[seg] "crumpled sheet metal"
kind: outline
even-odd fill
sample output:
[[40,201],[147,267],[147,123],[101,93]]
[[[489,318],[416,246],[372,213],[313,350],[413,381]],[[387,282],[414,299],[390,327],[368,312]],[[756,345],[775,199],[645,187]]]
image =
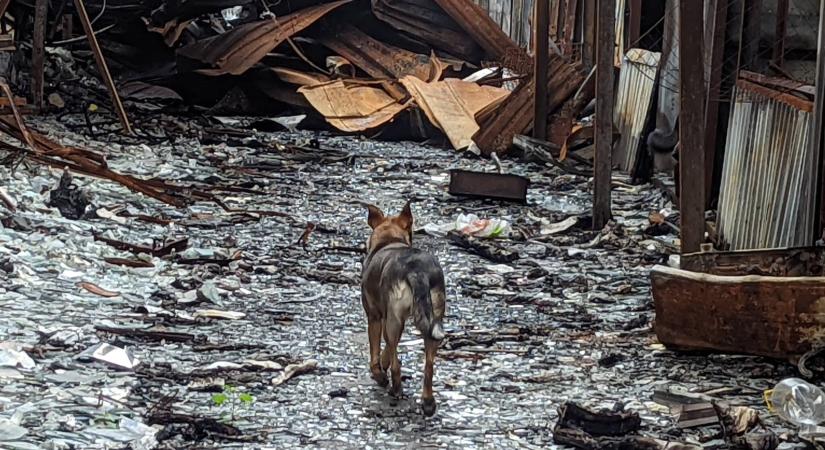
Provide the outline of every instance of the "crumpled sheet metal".
[[514,42],[490,16],[484,9],[470,0],[434,0],[456,23],[478,43],[490,57],[518,73],[527,74],[532,72],[532,60],[524,49]]
[[780,358],[798,357],[815,348],[821,348],[825,341],[825,307],[822,301],[825,296],[825,277],[767,277],[754,275],[746,276],[722,276],[691,272],[657,265],[651,272],[652,289],[656,312],[655,331],[661,343],[679,349],[706,350]]
[[[448,14],[431,0],[372,0],[372,6],[373,14],[380,20],[398,30],[406,32],[414,36],[436,48],[459,58],[470,61],[477,61],[482,53],[482,49],[468,34],[467,30],[454,21]],[[461,4],[469,7],[471,1],[466,1]]]
[[221,35],[202,40],[179,49],[178,54],[189,59],[201,61],[212,67],[197,71],[203,75],[216,76],[228,74],[241,75],[260,61],[271,51],[287,39],[311,25],[328,13],[350,1],[351,0],[340,0],[335,2],[324,4],[303,10],[282,18],[268,19],[244,25]]
[[393,120],[408,105],[399,103],[383,89],[374,85],[357,82],[350,82],[342,80],[336,80],[331,82],[310,86],[304,86],[299,90],[316,110],[324,116],[328,123],[340,130],[346,132],[359,132],[376,128]]
[[379,79],[397,79],[407,75],[411,75],[426,81],[438,79],[442,71],[436,71],[438,65],[432,64],[429,57],[389,45],[371,37],[366,33],[352,25],[345,25],[320,38],[321,43],[349,61],[372,77]]
[[475,119],[476,114],[480,111],[500,103],[511,93],[505,89],[489,86],[481,86],[477,84],[456,79],[448,79],[439,82],[427,83],[415,77],[408,76],[401,79],[401,83],[412,96],[415,101],[431,122],[445,133],[456,150],[463,150],[473,145],[472,137],[479,130],[479,126]]
[[[534,79],[530,78],[521,83],[511,95],[505,99],[501,106],[494,110],[480,113],[479,118],[481,125],[480,130],[473,136],[473,140],[483,154],[488,155],[494,152],[501,154],[506,152],[512,147],[513,139],[516,135],[524,134],[532,129],[534,120],[535,84]],[[585,79],[577,68],[556,55],[551,55],[548,72],[550,76],[548,82],[548,112],[554,112],[572,97]]]

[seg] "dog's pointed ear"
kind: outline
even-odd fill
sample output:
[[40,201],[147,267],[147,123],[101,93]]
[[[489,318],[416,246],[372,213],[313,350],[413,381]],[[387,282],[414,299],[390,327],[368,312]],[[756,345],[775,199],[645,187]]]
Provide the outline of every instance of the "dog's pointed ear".
[[411,230],[413,225],[414,220],[411,209],[411,203],[412,202],[408,201],[402,210],[398,217],[397,222],[403,229],[407,230]]
[[382,223],[385,219],[384,213],[377,207],[372,204],[367,205],[368,211],[368,223],[371,228],[374,229]]

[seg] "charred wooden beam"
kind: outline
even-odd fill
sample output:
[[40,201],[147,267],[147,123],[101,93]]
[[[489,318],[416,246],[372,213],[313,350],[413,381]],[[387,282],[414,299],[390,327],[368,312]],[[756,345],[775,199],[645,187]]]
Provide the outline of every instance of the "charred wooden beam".
[[547,86],[548,79],[549,41],[549,0],[536,0],[534,7],[534,46],[534,78],[536,82],[534,113],[535,120],[533,134],[536,139],[547,140],[548,95]]
[[614,73],[615,13],[615,0],[599,0],[598,3],[597,20],[596,103],[595,132],[594,138],[596,151],[595,157],[594,172],[593,228],[598,230],[602,229],[612,216],[611,203],[613,125],[614,101],[614,89],[615,77]]
[[[698,45],[683,45],[680,49],[680,156],[679,165],[681,190],[680,188],[681,237],[682,253],[699,251],[700,245],[704,240],[706,190],[705,186],[706,158],[704,147],[704,131],[705,89],[702,47],[700,38]],[[689,2],[679,2],[680,42],[692,42],[691,36],[703,36],[703,8],[697,8]]]
[[772,63],[777,67],[782,68],[784,64],[784,59],[787,30],[790,0],[777,0],[775,31],[772,59]]

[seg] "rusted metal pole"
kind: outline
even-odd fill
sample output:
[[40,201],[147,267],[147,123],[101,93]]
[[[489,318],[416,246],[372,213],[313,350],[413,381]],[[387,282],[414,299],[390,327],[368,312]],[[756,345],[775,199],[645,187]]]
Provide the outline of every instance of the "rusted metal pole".
[[708,27],[706,31],[705,50],[705,59],[707,87],[707,94],[705,106],[705,144],[706,164],[705,181],[706,207],[709,207],[713,199],[714,175],[716,167],[717,139],[719,127],[719,115],[721,100],[721,86],[723,79],[725,43],[728,13],[728,0],[709,0],[709,14],[707,19]]
[[48,0],[36,0],[35,11],[32,50],[32,96],[35,109],[42,109],[45,105],[44,100],[45,70],[45,38],[47,22],[48,4]]
[[825,1],[821,1],[820,5],[819,30],[817,59],[816,92],[814,106],[814,132],[812,141],[813,149],[819,154],[818,175],[819,185],[817,190],[819,194],[815,204],[814,215],[815,219],[814,236],[813,243],[820,239],[825,239],[825,132],[823,128],[825,124]]
[[74,0],[81,24],[87,37],[101,76],[108,90],[115,110],[118,116],[124,131],[127,134],[132,134],[132,129],[127,115],[117,91],[106,62],[103,56],[84,4],[82,0]]
[[784,64],[784,59],[787,29],[787,23],[790,4],[790,0],[778,0],[777,3],[776,16],[775,33],[772,59],[772,63],[781,69]]
[[586,71],[590,71],[595,65],[596,33],[596,16],[597,11],[596,0],[585,0],[583,7],[584,28],[583,35],[583,39],[584,43],[582,51],[582,58]]
[[630,0],[629,5],[628,37],[628,41],[625,47],[625,51],[633,46],[638,46],[638,42],[640,38],[641,34],[642,1],[643,0]]
[[705,90],[702,40],[695,37],[703,35],[703,8],[697,8],[693,1],[679,1],[680,43],[695,42],[695,45],[680,45],[680,185],[681,241],[682,253],[691,253],[700,251],[700,244],[704,242],[705,224],[705,186],[706,156],[704,148],[704,128]]
[[549,113],[548,108],[548,75],[549,53],[549,0],[535,0],[534,15],[534,64],[535,90],[534,119],[533,136],[538,139],[547,140],[547,125]]
[[614,85],[615,81],[614,68],[615,46],[615,0],[599,0],[597,4],[596,97],[596,111],[594,135],[595,147],[593,217],[593,229],[601,230],[612,217],[611,204],[613,117],[614,110]]

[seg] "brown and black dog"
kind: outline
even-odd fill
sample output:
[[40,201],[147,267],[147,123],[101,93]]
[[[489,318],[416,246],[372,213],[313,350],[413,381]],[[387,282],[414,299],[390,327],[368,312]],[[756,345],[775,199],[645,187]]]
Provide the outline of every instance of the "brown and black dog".
[[[370,369],[373,379],[382,386],[387,386],[388,382],[386,371],[390,370],[392,378],[391,392],[395,395],[401,394],[401,369],[397,350],[407,318],[412,316],[413,322],[425,339],[425,361],[422,400],[422,411],[427,416],[432,416],[437,410],[432,388],[433,366],[437,350],[445,335],[442,324],[446,303],[445,283],[442,269],[434,256],[412,247],[413,218],[409,202],[399,216],[388,217],[377,207],[368,204],[369,213],[368,222],[373,231],[367,243],[367,254],[362,271],[362,303],[367,317],[370,349]],[[381,352],[381,338],[383,334],[385,349]]]

